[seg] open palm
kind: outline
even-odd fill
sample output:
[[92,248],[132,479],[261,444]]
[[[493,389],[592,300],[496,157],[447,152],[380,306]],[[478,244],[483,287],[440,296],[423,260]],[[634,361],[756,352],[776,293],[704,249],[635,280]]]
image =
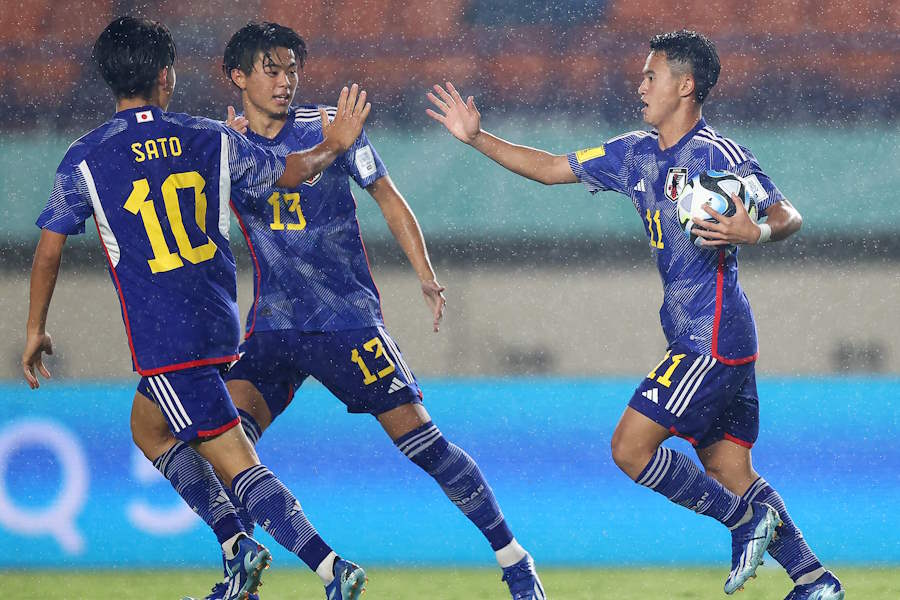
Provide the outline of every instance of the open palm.
[[443,124],[451,134],[461,141],[468,144],[472,143],[480,131],[480,114],[474,103],[474,97],[470,95],[465,102],[459,93],[451,83],[447,82],[447,90],[439,85],[433,85],[434,93],[430,92],[426,94],[428,98],[441,112],[430,109],[425,110],[430,117]]

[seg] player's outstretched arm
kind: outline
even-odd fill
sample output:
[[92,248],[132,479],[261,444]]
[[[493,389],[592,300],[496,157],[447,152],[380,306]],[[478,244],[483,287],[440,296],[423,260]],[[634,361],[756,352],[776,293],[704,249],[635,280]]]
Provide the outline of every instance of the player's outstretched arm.
[[735,194],[731,195],[737,212],[731,217],[726,217],[705,205],[704,210],[719,222],[713,223],[696,218],[692,220],[699,226],[691,231],[704,239],[702,243],[705,246],[722,246],[736,244],[755,244],[770,241],[780,241],[799,231],[802,225],[802,217],[787,199],[775,203],[766,210],[767,219],[765,224],[756,224],[750,217],[742,202]]
[[340,95],[334,120],[329,122],[326,111],[320,107],[319,111],[322,121],[323,141],[308,150],[287,155],[285,171],[276,183],[277,187],[293,188],[327,168],[336,158],[348,150],[360,135],[372,105],[366,101],[366,91],[361,91],[356,83],[349,88],[345,86]]
[[433,331],[438,333],[446,302],[442,292],[446,289],[436,281],[436,276],[429,257],[421,229],[409,206],[388,175],[378,179],[366,188],[378,204],[393,235],[410,261],[419,278],[424,298],[432,314],[433,320]]
[[426,109],[426,113],[432,118],[445,126],[454,137],[476,149],[510,171],[546,185],[564,183],[576,183],[577,179],[569,166],[566,155],[557,155],[533,148],[514,144],[493,135],[481,129],[481,116],[474,102],[474,96],[463,99],[452,83],[448,82],[446,90],[439,85],[434,85],[434,93],[428,92],[427,97],[438,110]]
[[52,340],[45,330],[47,316],[61,261],[62,250],[66,239],[65,235],[43,229],[36,249],[31,273],[29,313],[26,328],[26,343],[22,358],[23,373],[32,390],[38,388],[40,384],[35,373],[35,368],[45,378],[52,377],[49,371],[42,363],[42,353],[52,354]]

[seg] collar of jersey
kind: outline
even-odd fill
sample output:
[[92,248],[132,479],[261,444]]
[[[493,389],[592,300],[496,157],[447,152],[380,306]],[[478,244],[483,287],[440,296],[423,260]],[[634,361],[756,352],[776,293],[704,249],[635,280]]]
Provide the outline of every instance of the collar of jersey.
[[282,128],[274,138],[269,138],[259,135],[248,128],[246,136],[249,139],[255,142],[268,145],[278,145],[284,138],[288,136],[293,129],[296,115],[295,114],[295,107],[291,106],[288,111],[288,114],[285,122]]
[[680,150],[683,146],[685,144],[695,136],[698,131],[707,126],[706,120],[702,116],[697,124],[679,140],[676,144],[664,150],[659,150],[658,141],[657,139],[657,150],[663,154],[673,154]]
[[150,105],[144,105],[146,106],[137,107],[124,110],[116,112],[115,115],[117,117],[121,117],[125,115],[131,114],[135,114],[139,112],[143,112],[149,110],[153,113],[155,117],[160,115],[163,113],[162,109],[156,106]]

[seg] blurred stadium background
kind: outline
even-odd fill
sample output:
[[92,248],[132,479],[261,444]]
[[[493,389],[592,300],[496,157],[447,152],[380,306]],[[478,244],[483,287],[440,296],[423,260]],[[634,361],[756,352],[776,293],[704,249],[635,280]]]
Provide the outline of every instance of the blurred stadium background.
[[[112,114],[113,103],[89,59],[90,45],[109,20],[122,13],[141,14],[165,22],[176,37],[178,86],[171,110],[221,117],[239,98],[221,75],[221,53],[230,34],[249,20],[273,20],[292,26],[306,38],[311,53],[301,79],[298,102],[334,103],[341,85],[355,80],[367,89],[375,107],[366,130],[422,224],[450,306],[440,335],[432,334],[417,283],[368,194],[357,192],[361,224],[389,327],[423,384],[434,420],[480,460],[520,538],[545,562],[559,564],[672,564],[664,548],[687,536],[716,542],[683,549],[677,562],[712,565],[727,557],[727,541],[716,528],[631,486],[608,459],[609,436],[632,388],[665,350],[656,314],[662,293],[642,228],[629,203],[611,193],[592,197],[579,185],[551,189],[517,179],[451,138],[424,114],[428,86],[448,79],[477,100],[485,128],[512,140],[563,153],[639,127],[636,87],[651,34],[684,27],[705,31],[717,42],[724,71],[703,112],[713,127],[747,145],[804,217],[804,230],[786,243],[742,250],[742,281],[756,311],[761,341],[762,430],[755,463],[780,490],[812,543],[828,563],[900,565],[900,543],[895,533],[900,525],[899,406],[900,372],[900,201],[900,3],[880,0],[689,0],[672,2],[465,0],[206,1],[81,0],[73,3],[2,0],[0,6],[0,325],[3,329],[0,383],[0,529],[21,550],[0,557],[1,567],[143,566],[147,548],[161,539],[181,552],[168,566],[194,566],[216,560],[212,539],[130,446],[127,415],[136,379],[95,232],[70,240],[48,325],[57,351],[49,361],[55,377],[37,393],[28,393],[18,367],[27,305],[27,275],[38,231],[33,225],[68,143]],[[348,416],[323,389],[310,383],[300,390],[292,408],[261,442],[260,453],[296,490],[325,536],[355,558],[381,564],[488,564],[489,551],[432,486],[402,461],[372,421]],[[348,488],[330,466],[339,453],[373,473],[362,485]],[[243,307],[252,291],[249,261],[238,233],[235,239]],[[347,529],[343,505],[355,507],[369,528],[364,536]],[[856,515],[853,535],[836,527],[851,512]],[[410,494],[394,498],[401,484]]]

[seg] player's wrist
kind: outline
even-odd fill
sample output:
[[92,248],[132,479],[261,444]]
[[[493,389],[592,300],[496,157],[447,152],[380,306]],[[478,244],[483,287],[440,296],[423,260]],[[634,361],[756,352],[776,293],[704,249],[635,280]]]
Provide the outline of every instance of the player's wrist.
[[771,226],[766,223],[757,224],[759,231],[759,236],[755,244],[759,245],[771,241],[771,237],[772,233]]

